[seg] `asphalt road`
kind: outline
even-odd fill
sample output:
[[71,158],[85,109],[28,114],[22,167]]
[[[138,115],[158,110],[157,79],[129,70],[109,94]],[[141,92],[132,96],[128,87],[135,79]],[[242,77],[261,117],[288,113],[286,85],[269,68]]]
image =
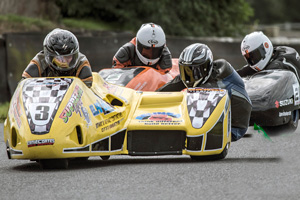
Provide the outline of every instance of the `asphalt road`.
[[98,157],[93,157],[86,161],[71,162],[68,170],[42,170],[37,163],[24,160],[8,160],[3,139],[3,124],[0,124],[0,199],[65,199],[128,199],[132,200],[153,199],[186,199],[237,199],[270,200],[279,199],[298,200],[300,196],[300,161],[299,157],[300,149],[300,127],[294,134],[271,134],[271,142],[251,127],[249,128],[247,136],[236,142],[232,143],[227,156],[223,161],[192,162],[188,156],[139,157],[121,156],[112,156],[110,160],[104,162]]

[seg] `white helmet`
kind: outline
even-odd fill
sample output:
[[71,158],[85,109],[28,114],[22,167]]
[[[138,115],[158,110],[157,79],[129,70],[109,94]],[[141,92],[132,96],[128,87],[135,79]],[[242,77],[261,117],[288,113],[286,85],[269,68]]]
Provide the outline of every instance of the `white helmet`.
[[247,35],[246,35],[241,44],[241,50],[242,54],[249,65],[250,67],[256,71],[260,71],[264,69],[270,60],[273,52],[273,46],[270,40],[269,39],[263,32],[259,31],[260,32],[254,32]]
[[137,33],[136,38],[136,51],[139,58],[145,65],[153,65],[157,63],[161,56],[166,43],[166,39],[165,34],[163,30],[160,26],[153,23],[146,23],[148,24],[143,24]]

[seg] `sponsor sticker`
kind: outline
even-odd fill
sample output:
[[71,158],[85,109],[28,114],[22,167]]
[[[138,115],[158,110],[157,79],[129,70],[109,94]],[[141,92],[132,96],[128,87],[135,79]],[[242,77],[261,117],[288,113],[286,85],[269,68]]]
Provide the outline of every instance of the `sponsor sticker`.
[[299,89],[299,83],[295,83],[294,85],[293,83],[294,98],[294,104],[295,106],[300,104],[300,100]]
[[22,124],[21,118],[22,114],[22,111],[20,103],[19,94],[19,88],[17,92],[16,91],[17,96],[13,99],[13,113],[18,126],[20,128]]
[[75,112],[81,115],[81,111],[80,108],[81,108],[83,104],[81,98],[83,94],[83,91],[77,84],[72,95],[69,101],[60,115],[59,118],[63,119],[66,124],[68,122],[70,117],[72,116],[73,112]]
[[28,147],[41,146],[49,145],[53,145],[55,142],[55,140],[53,139],[43,139],[39,140],[32,140],[27,142]]
[[123,115],[122,113],[118,113],[114,115],[112,115],[112,116],[108,118],[98,122],[97,124],[96,122],[96,129],[101,128],[101,131],[104,132],[119,125],[120,125],[120,123],[124,120]]
[[287,111],[289,112],[279,112],[279,117],[291,116],[289,115],[291,115],[291,111]]
[[90,105],[89,106],[90,109],[93,115],[93,116],[97,116],[103,113],[105,115],[110,113],[114,111],[114,108],[109,104],[102,99],[100,97],[94,104]]
[[275,101],[275,104],[276,108],[282,107],[286,106],[291,105],[294,103],[294,99],[292,98],[288,99],[287,99],[279,101]]
[[146,125],[180,125],[182,121],[177,119],[181,117],[181,115],[180,114],[176,114],[169,112],[155,112],[151,113],[148,113],[137,116],[136,119],[139,120],[140,123],[144,123]]

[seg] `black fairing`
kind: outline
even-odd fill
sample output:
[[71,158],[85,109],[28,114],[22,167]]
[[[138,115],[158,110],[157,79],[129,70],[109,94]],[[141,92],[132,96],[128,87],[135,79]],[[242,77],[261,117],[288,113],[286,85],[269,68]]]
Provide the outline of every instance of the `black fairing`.
[[289,71],[283,70],[265,70],[255,74],[250,77],[244,79],[246,90],[252,102],[252,110],[251,114],[250,125],[253,125],[254,123],[258,124],[262,126],[276,126],[288,123],[290,121],[293,111],[300,109],[299,90],[299,83],[294,73]]

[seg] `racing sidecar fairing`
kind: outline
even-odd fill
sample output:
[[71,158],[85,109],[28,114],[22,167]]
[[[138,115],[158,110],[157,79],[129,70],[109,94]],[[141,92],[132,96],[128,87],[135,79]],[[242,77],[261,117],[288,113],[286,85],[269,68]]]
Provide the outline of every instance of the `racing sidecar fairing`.
[[288,129],[294,130],[297,126],[299,118],[300,101],[299,96],[299,83],[297,78],[293,72],[285,70],[265,70],[255,74],[250,77],[244,79],[246,90],[253,104],[250,121],[250,125],[253,125],[255,123],[261,126],[275,126],[286,125]]
[[105,82],[98,73],[93,73],[93,85],[90,89],[79,79],[75,77],[35,78],[26,79],[20,82],[12,98],[7,118],[4,124],[4,139],[6,144],[8,157],[12,159],[27,159],[44,163],[50,159],[67,161],[71,158],[98,156],[106,158],[112,155],[122,154],[136,156],[155,155],[189,155],[193,158],[214,157],[219,160],[226,156],[231,141],[230,120],[230,100],[226,90],[216,89],[193,89],[182,92],[141,92],[118,86]]
[[99,73],[105,81],[118,85],[127,87],[135,90],[142,91],[155,91],[161,87],[168,82],[175,78],[179,73],[178,63],[178,59],[172,59],[172,69],[166,74],[162,74],[157,70],[151,67],[144,66],[140,66],[120,68],[106,68],[99,71]]

